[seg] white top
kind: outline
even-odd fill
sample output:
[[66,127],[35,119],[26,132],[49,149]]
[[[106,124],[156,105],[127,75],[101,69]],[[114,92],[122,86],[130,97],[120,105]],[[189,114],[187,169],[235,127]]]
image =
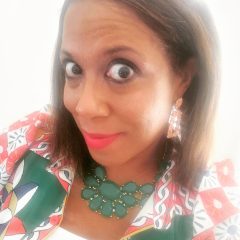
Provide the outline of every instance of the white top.
[[58,227],[53,233],[49,235],[48,240],[67,240],[65,239],[70,240],[87,240],[87,239],[76,235],[60,227]]

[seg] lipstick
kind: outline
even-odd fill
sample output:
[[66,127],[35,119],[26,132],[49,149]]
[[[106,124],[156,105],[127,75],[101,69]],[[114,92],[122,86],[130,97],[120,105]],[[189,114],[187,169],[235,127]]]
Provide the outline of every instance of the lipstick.
[[96,149],[101,149],[107,147],[109,145],[119,137],[120,133],[115,134],[111,135],[99,134],[91,134],[84,131],[82,133],[87,144],[89,148]]

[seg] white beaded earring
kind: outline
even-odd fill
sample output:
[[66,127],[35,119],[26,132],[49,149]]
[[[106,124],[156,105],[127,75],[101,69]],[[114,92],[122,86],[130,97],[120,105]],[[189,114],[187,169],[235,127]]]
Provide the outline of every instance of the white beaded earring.
[[169,138],[178,137],[181,142],[181,124],[182,110],[181,112],[180,108],[183,102],[183,99],[181,98],[180,97],[172,107],[171,112],[168,123],[169,123],[168,133],[167,134],[167,138]]

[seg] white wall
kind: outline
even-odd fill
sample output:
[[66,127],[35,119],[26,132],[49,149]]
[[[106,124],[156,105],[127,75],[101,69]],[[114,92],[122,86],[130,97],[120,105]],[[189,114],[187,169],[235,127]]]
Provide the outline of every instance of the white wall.
[[[239,73],[240,66],[240,62],[239,58],[240,54],[240,26],[239,28],[240,18],[239,10],[240,8],[240,0],[205,0],[213,14],[219,34],[222,54],[222,68],[222,84],[219,111],[219,116],[217,120],[216,131],[216,159],[227,157],[234,159],[236,163],[240,163],[240,113],[240,71]],[[240,171],[238,171],[239,177],[240,175]]]
[[[28,113],[39,108],[49,101],[50,85],[53,50],[57,34],[58,19],[63,0],[0,0],[0,128],[6,126],[11,122]],[[240,119],[240,94],[239,90],[240,84],[239,64],[240,48],[240,13],[239,15],[240,4],[240,0],[205,0],[211,9],[217,24],[222,47],[222,62],[223,82],[220,103],[219,119],[217,125],[216,158],[230,157],[236,160],[240,158],[240,129],[239,125]]]
[[9,124],[9,123],[30,112],[41,108],[44,104],[49,102],[50,84],[54,46],[57,35],[58,19],[63,1],[64,0],[0,0],[0,128]]

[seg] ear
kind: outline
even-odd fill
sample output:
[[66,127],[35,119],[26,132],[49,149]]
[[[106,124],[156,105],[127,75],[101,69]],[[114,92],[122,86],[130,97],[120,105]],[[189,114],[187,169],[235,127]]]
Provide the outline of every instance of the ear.
[[189,87],[191,83],[193,78],[197,73],[197,66],[196,59],[192,57],[193,58],[189,58],[185,65],[181,70],[179,74],[178,85],[177,83],[176,91],[174,95],[175,100],[182,97],[186,91]]

